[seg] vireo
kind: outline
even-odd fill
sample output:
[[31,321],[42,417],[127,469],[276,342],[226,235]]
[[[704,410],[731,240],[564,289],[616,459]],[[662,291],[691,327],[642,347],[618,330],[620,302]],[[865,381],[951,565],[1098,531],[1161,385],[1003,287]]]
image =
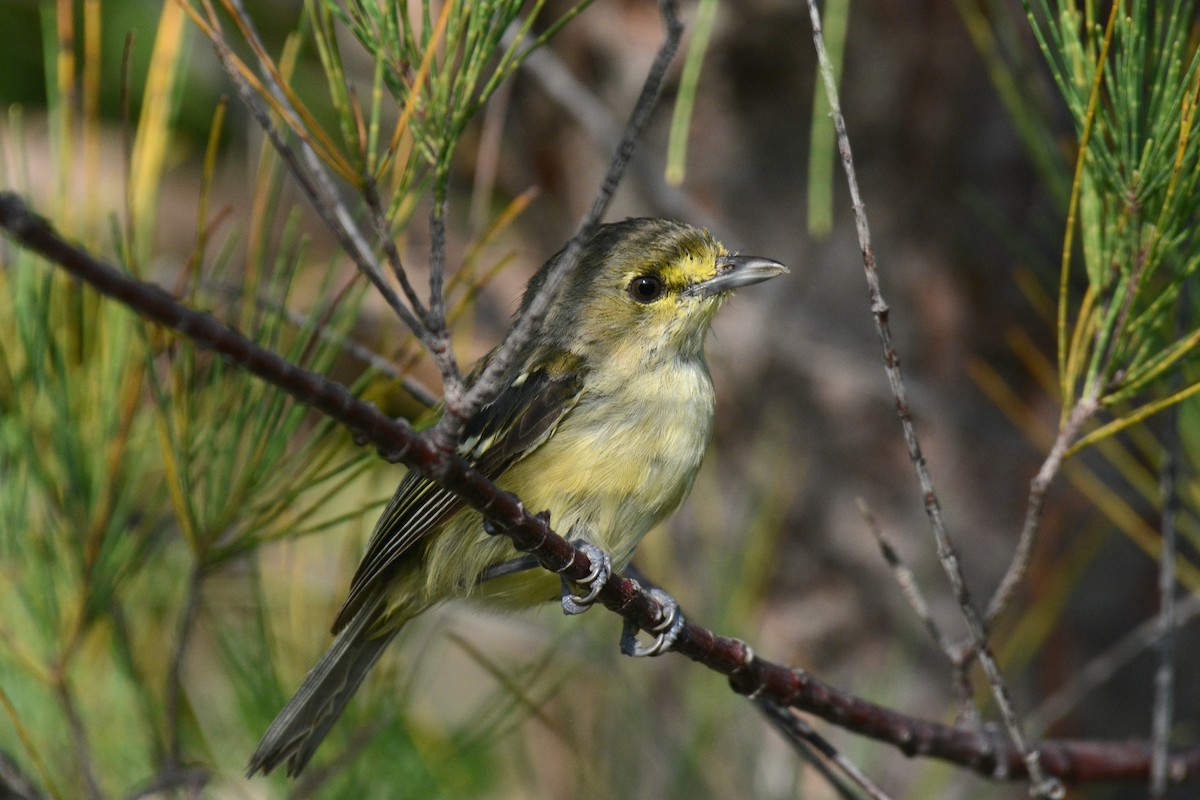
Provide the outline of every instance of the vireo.
[[[268,772],[286,758],[289,776],[299,774],[373,664],[404,623],[436,603],[450,598],[476,597],[502,607],[523,607],[560,597],[567,613],[585,611],[612,568],[624,568],[642,537],[680,504],[692,485],[713,431],[714,394],[702,347],[715,312],[733,290],[785,273],[786,267],[772,260],[730,254],[705,230],[661,219],[631,219],[597,228],[537,332],[503,381],[504,389],[466,424],[459,451],[500,487],[519,496],[530,510],[548,510],[555,529],[588,547],[597,571],[587,596],[575,597],[559,579],[516,552],[507,538],[486,533],[481,516],[449,492],[415,473],[407,474],[379,519],[333,629],[337,637],[265,734],[250,763],[249,774]],[[530,280],[519,314],[524,312],[558,257],[554,257]]]

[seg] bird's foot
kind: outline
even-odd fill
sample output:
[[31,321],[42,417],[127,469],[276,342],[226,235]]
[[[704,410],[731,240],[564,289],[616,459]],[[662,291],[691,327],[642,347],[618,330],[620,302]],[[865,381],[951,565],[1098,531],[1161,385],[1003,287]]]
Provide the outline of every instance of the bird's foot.
[[600,548],[583,541],[575,541],[575,546],[586,553],[593,569],[588,576],[575,584],[588,591],[585,595],[575,595],[571,590],[568,580],[563,576],[561,602],[564,614],[575,615],[585,612],[593,605],[600,591],[612,574],[612,561],[610,556]]
[[637,638],[639,628],[630,621],[625,620],[620,644],[621,652],[626,655],[636,657],[657,656],[672,649],[685,623],[677,601],[665,592],[657,588],[652,588],[647,591],[660,605],[660,621],[646,632],[656,637],[650,645],[642,645]]

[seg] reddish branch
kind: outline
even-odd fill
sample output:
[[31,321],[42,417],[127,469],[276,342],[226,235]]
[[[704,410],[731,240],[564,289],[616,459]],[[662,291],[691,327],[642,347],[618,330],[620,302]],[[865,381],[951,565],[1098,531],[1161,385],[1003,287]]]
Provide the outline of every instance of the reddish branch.
[[[346,426],[392,461],[400,461],[457,494],[512,539],[516,548],[533,554],[543,566],[578,582],[592,571],[587,556],[555,533],[545,518],[528,512],[516,497],[498,489],[458,457],[444,453],[402,420],[393,420],[369,404],[356,399],[345,388],[260,347],[214,317],[184,306],[161,287],[135,280],[62,238],[47,221],[31,212],[19,195],[0,191],[0,226],[22,245],[68,270],[74,276],[146,317],[179,332]],[[814,714],[855,733],[895,745],[907,755],[932,757],[965,766],[988,777],[1002,779],[1025,778],[1026,770],[1019,751],[1006,739],[907,716],[839,691],[801,670],[758,659],[744,642],[686,623],[674,649],[701,664],[728,677],[734,691]],[[1144,780],[1150,770],[1151,749],[1145,741],[1045,740],[1036,747],[1045,771],[1069,783]],[[613,575],[598,597],[606,607],[645,630],[659,622],[660,607],[635,581]],[[1194,780],[1200,770],[1200,747],[1173,752],[1168,761],[1167,773],[1174,783]]]

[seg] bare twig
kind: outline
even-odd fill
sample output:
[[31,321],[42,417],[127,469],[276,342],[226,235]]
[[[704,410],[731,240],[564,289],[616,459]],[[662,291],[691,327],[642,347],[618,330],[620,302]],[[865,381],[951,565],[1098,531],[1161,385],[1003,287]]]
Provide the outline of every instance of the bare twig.
[[1008,732],[1018,750],[1023,754],[1035,794],[1044,797],[1062,797],[1063,789],[1059,782],[1046,776],[1039,760],[1039,752],[1029,743],[1013,707],[1005,681],[988,643],[984,624],[972,600],[959,564],[957,553],[949,536],[936,492],[917,438],[900,367],[900,361],[892,342],[888,318],[889,308],[882,295],[864,206],[857,183],[850,144],[840,105],[833,69],[824,45],[816,0],[808,0],[815,47],[836,131],[839,149],[852,201],[864,269],[870,295],[870,307],[883,351],[887,375],[910,455],[920,483],[926,509],[937,544],[938,557],[949,580]]
[[860,497],[857,501],[861,515],[875,538],[883,557],[907,601],[933,641],[952,662],[957,662],[956,649],[952,640],[944,634],[934,618],[929,605],[924,596],[911,571],[903,562],[880,527],[865,500]]
[[[1158,660],[1154,680],[1154,698],[1152,724],[1152,764],[1150,780],[1150,796],[1156,800],[1165,796],[1167,785],[1167,772],[1169,745],[1173,713],[1174,666],[1176,601],[1175,593],[1176,517],[1180,504],[1177,485],[1179,437],[1177,433],[1168,442],[1164,458],[1162,477],[1164,504],[1162,515],[1162,547],[1159,557],[1159,578],[1160,612],[1158,618]],[[1173,406],[1168,413],[1168,423],[1176,422],[1178,406]],[[1173,430],[1176,425],[1170,423],[1169,428]]]
[[778,730],[788,739],[797,753],[815,768],[840,797],[855,800],[859,796],[845,781],[850,782],[873,800],[889,800],[888,796],[855,764],[843,755],[827,740],[802,718],[789,709],[769,700],[760,698],[754,703],[773,725]]
[[429,218],[430,240],[430,255],[429,274],[430,298],[426,318],[426,324],[430,333],[429,347],[436,363],[443,365],[443,373],[446,405],[457,401],[462,385],[461,376],[452,348],[450,334],[446,326],[444,281],[446,262],[446,229],[445,225],[446,199],[444,190],[438,189]]
[[[1158,662],[1154,679],[1154,698],[1152,722],[1152,760],[1149,784],[1151,798],[1158,800],[1165,797],[1168,783],[1167,768],[1169,745],[1173,714],[1175,632],[1177,608],[1175,582],[1177,539],[1177,518],[1181,505],[1178,481],[1182,446],[1179,428],[1179,405],[1174,405],[1169,408],[1164,419],[1165,442],[1161,475],[1162,513],[1161,528],[1162,546],[1159,555],[1158,585],[1160,600],[1158,621],[1157,652]],[[1176,314],[1177,333],[1187,329],[1188,294],[1186,285],[1181,289]],[[1177,393],[1183,386],[1183,371],[1179,368],[1171,377],[1171,393]]]
[[373,223],[375,235],[382,246],[392,270],[415,314],[424,319],[427,313],[409,279],[398,250],[387,214],[379,195],[377,184],[372,176],[363,175],[362,194]]
[[1085,423],[1097,413],[1099,407],[1094,393],[1089,392],[1077,402],[1061,428],[1049,453],[1031,482],[1026,514],[1014,553],[1006,572],[989,602],[984,625],[991,626],[1007,607],[1026,573],[1033,553],[1047,492],[1060,471],[1065,454],[1078,437]]
[[[160,287],[134,279],[61,237],[46,220],[31,212],[20,196],[0,191],[0,225],[18,242],[148,319],[170,327],[329,417],[378,448],[383,457],[403,463],[457,495],[544,567],[578,583],[592,572],[590,557],[554,532],[544,517],[528,513],[516,497],[499,489],[457,456],[440,449],[404,421],[391,418],[349,394],[344,387],[296,365],[250,341],[216,318],[183,305]],[[674,650],[728,677],[734,691],[814,714],[853,732],[895,745],[906,753],[950,761],[997,780],[1024,777],[1031,762],[1026,753],[1004,741],[990,739],[985,732],[957,728],[904,715],[846,694],[803,671],[756,658],[747,644],[684,621]],[[1037,761],[1044,770],[1066,781],[1144,780],[1150,769],[1150,749],[1147,743],[1060,740],[1040,742]],[[615,574],[603,586],[596,600],[640,628],[649,629],[662,621],[662,610],[658,602],[635,582]],[[1175,783],[1200,778],[1200,746],[1174,752],[1168,760],[1168,777]]]
[[[1104,653],[1090,661],[1083,669],[1076,672],[1069,683],[1041,703],[1027,718],[1032,729],[1043,731],[1061,719],[1080,703],[1083,697],[1112,677],[1123,667],[1154,644],[1160,637],[1161,616],[1157,616],[1143,622],[1124,636]],[[1176,629],[1200,617],[1200,596],[1189,595],[1176,605],[1174,625]]]
[[[528,55],[520,69],[534,79],[547,96],[574,118],[580,131],[605,152],[611,152],[619,143],[621,136],[620,125],[604,102],[591,90],[574,76],[561,59],[551,48],[539,48]],[[630,171],[646,201],[665,215],[690,221],[708,229],[720,240],[729,239],[718,220],[681,190],[665,182],[657,153],[652,159],[648,150],[644,149],[631,160]]]
[[969,671],[973,651],[960,647],[944,633],[933,617],[931,609],[912,572],[904,563],[880,527],[865,500],[858,498],[859,510],[876,540],[882,555],[906,599],[931,638],[952,665],[953,671],[952,685],[958,700],[958,722],[977,725],[981,722],[974,700]]

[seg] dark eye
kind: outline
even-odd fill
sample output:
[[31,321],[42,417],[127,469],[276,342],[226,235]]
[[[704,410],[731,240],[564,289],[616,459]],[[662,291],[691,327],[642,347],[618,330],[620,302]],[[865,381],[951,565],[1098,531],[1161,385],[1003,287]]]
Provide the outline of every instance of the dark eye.
[[633,299],[641,303],[650,303],[657,299],[663,294],[665,287],[661,279],[652,275],[644,275],[633,278],[628,287],[628,292]]

